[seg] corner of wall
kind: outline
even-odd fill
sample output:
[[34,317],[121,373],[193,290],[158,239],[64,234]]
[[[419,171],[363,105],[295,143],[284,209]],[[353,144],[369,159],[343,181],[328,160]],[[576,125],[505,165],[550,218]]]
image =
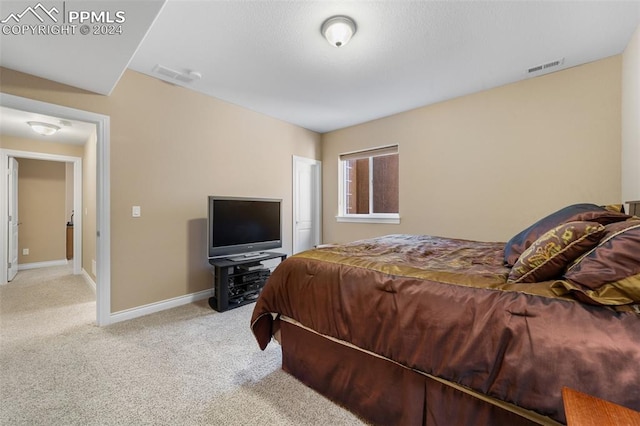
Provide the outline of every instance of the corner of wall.
[[640,200],[640,122],[638,118],[640,114],[640,25],[631,38],[623,54],[622,73],[622,106],[621,110],[622,158],[621,186],[622,190],[622,201]]

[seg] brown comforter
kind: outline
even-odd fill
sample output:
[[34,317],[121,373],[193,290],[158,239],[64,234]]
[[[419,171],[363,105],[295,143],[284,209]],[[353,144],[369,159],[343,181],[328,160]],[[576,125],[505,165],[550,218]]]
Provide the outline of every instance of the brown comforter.
[[616,312],[610,309],[582,304],[571,299],[558,297],[550,289],[552,282],[529,284],[506,284],[508,269],[502,265],[504,243],[488,243],[423,236],[393,235],[354,243],[311,250],[288,258],[272,274],[254,308],[251,325],[260,347],[264,349],[272,337],[272,313],[285,315],[318,332],[348,342],[414,369],[443,378],[563,422],[565,418],[560,389],[566,386],[640,411],[640,316],[632,312]]

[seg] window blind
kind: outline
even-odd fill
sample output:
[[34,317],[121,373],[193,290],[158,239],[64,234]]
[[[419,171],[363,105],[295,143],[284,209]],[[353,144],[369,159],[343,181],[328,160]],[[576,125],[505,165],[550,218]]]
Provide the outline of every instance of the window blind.
[[371,157],[375,157],[396,154],[398,154],[398,145],[391,145],[387,146],[381,147],[360,151],[357,151],[348,153],[340,154],[339,158],[342,161],[362,159]]

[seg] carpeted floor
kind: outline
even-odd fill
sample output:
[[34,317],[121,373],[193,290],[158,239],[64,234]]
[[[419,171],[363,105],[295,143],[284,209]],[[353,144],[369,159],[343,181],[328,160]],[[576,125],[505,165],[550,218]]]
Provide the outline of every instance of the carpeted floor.
[[72,276],[69,266],[20,271],[12,283],[0,287],[0,424],[5,425],[363,425],[361,420],[303,385],[280,369],[281,355],[279,346],[272,343],[264,352],[260,351],[249,329],[249,321],[253,304],[223,313],[212,311],[204,301],[101,328],[95,325],[95,298],[92,290],[81,276]]

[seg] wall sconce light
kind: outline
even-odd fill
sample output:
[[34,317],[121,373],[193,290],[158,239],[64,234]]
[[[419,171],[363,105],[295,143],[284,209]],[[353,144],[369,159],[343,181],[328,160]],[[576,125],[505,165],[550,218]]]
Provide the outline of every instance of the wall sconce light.
[[30,121],[26,123],[32,128],[32,130],[41,135],[46,136],[52,135],[61,129],[60,127],[55,125],[50,124],[41,122]]
[[322,25],[321,32],[331,45],[337,47],[345,46],[356,32],[356,24],[350,17],[342,16],[335,16],[327,19]]

